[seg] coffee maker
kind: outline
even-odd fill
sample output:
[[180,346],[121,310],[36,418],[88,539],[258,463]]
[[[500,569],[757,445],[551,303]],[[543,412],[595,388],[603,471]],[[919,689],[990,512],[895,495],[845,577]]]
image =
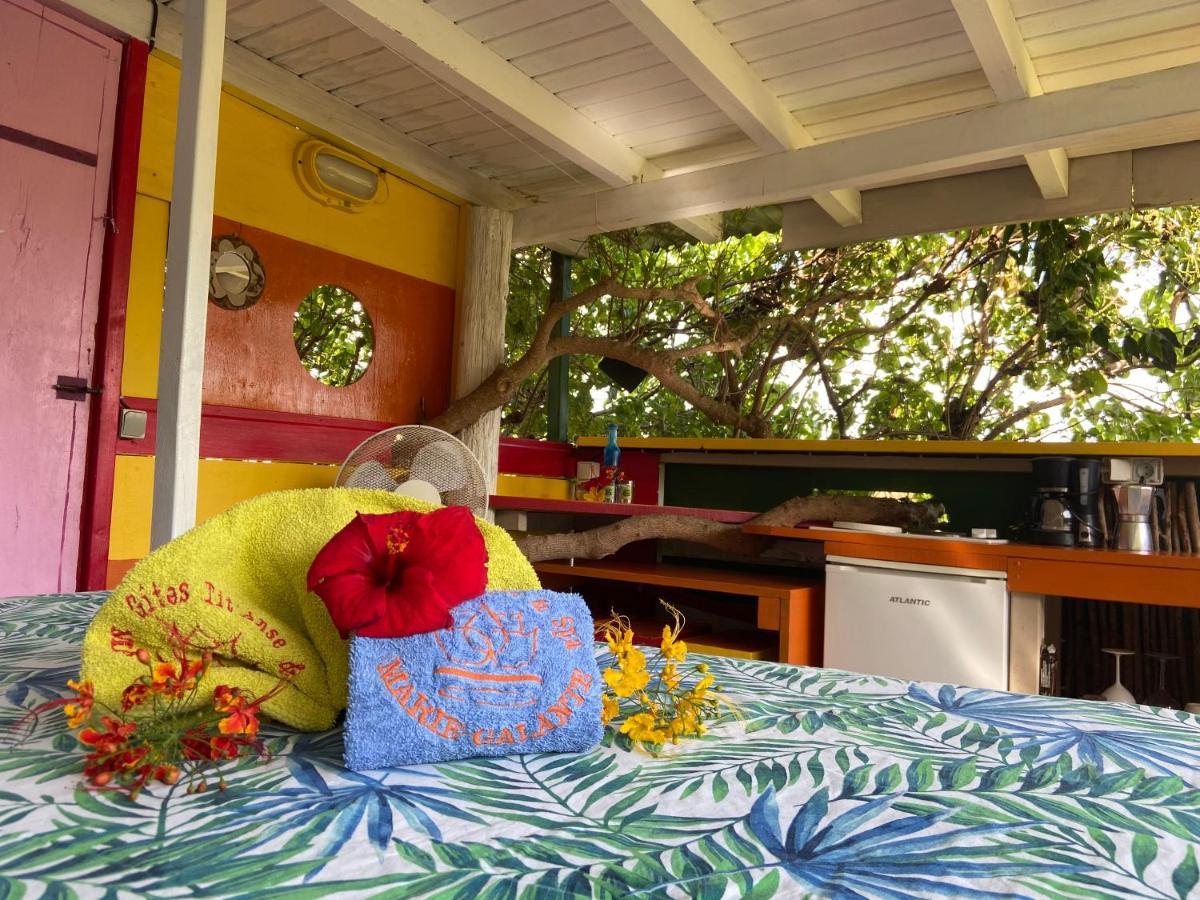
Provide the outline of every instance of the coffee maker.
[[1163,465],[1161,459],[1141,458],[1127,459],[1116,458],[1105,460],[1104,480],[1112,485],[1118,513],[1118,524],[1116,540],[1117,549],[1139,552],[1156,552],[1150,520],[1154,512],[1154,499],[1157,486],[1163,483]]
[[1035,489],[1030,524],[1032,541],[1037,544],[1065,547],[1075,546],[1074,518],[1070,505],[1072,459],[1068,457],[1037,457],[1032,460]]

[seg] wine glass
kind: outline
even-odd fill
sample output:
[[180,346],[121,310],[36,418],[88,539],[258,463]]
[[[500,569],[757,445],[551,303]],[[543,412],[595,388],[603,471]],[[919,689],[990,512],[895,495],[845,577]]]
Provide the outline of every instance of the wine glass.
[[1176,709],[1180,708],[1179,701],[1168,692],[1166,686],[1166,674],[1168,662],[1178,661],[1181,657],[1177,655],[1159,651],[1146,654],[1159,662],[1158,682],[1157,686],[1151,695],[1145,698],[1144,703],[1151,706]]
[[1102,648],[1102,652],[1115,656],[1115,682],[1104,690],[1101,695],[1106,701],[1121,703],[1134,704],[1136,701],[1133,695],[1121,682],[1121,657],[1134,655],[1135,651],[1115,648]]

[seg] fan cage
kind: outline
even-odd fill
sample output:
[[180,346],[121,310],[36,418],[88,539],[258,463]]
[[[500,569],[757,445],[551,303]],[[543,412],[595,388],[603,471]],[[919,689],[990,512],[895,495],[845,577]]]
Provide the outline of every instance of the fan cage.
[[449,433],[427,426],[410,425],[391,428],[367,438],[350,453],[338,473],[334,486],[395,491],[398,486],[411,479],[428,482],[436,488],[446,506],[459,505],[469,507],[476,516],[483,516],[487,509],[487,492],[485,476],[481,466],[468,447]]

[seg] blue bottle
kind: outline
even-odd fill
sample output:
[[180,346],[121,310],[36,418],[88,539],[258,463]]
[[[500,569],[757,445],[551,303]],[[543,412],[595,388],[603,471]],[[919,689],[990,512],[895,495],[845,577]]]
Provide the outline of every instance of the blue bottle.
[[614,423],[610,423],[607,427],[607,444],[604,449],[603,458],[603,466],[607,469],[616,470],[619,464],[620,450],[617,443],[618,424]]

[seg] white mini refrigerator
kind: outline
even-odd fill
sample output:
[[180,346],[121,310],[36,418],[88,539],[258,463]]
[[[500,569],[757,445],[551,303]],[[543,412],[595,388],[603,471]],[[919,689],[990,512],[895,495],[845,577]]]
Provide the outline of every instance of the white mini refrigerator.
[[1005,573],[838,557],[832,556],[826,563],[824,666],[854,672],[991,689],[1008,689],[1009,599]]

